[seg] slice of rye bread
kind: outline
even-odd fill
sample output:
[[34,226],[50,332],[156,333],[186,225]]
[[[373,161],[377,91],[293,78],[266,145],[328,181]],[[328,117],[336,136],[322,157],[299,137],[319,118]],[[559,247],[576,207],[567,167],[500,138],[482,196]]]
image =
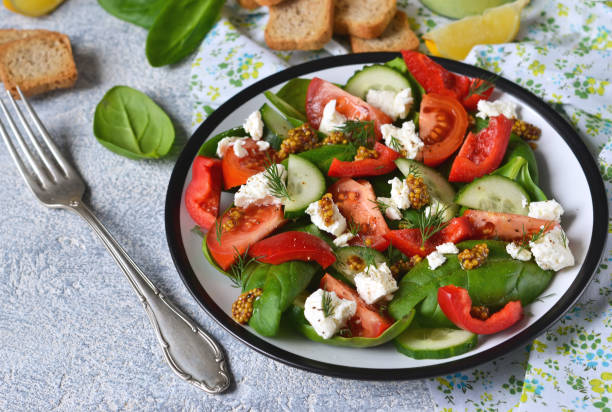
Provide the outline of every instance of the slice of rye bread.
[[415,34],[411,29],[408,19],[405,13],[398,10],[395,16],[381,36],[374,39],[364,39],[354,36],[350,36],[351,49],[355,53],[361,52],[388,51],[413,50],[418,48],[419,44],[419,40]]
[[334,23],[334,34],[351,35],[366,39],[376,38],[382,34],[396,13],[396,0],[335,0]]
[[25,96],[29,96],[46,92],[55,89],[72,87],[77,80],[77,72],[73,57],[69,38],[65,35],[58,33],[47,33],[13,41],[0,46],[0,76],[6,88],[18,99],[16,88],[18,84]]
[[253,10],[261,6],[254,0],[237,0],[238,4],[243,8],[250,10]]
[[273,6],[279,4],[285,0],[255,0],[255,2],[262,6]]
[[29,30],[7,29],[0,29],[0,45],[7,43],[12,41],[19,40],[38,35],[52,33],[52,32],[46,30],[36,29]]
[[315,50],[320,49],[331,39],[333,31],[333,19],[334,5],[333,0],[285,0],[278,5],[269,7],[269,19],[265,31],[265,41],[270,48],[278,50]]

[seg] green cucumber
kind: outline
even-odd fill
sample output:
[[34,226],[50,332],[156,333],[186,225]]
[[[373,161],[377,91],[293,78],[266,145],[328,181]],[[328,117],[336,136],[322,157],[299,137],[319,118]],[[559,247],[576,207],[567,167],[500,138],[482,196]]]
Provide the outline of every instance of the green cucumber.
[[267,99],[284,115],[289,119],[290,118],[301,122],[301,124],[307,121],[306,116],[304,115],[291,105],[275,94],[269,91],[264,92],[264,94]]
[[394,344],[399,352],[415,359],[442,359],[460,355],[469,351],[477,345],[478,335],[471,332],[460,329],[442,328],[410,328],[394,340]]
[[303,215],[309,204],[320,199],[326,191],[326,182],[324,176],[316,165],[302,157],[295,155],[289,155],[287,166],[288,172],[287,191],[291,199],[284,199],[283,203],[285,207],[284,210],[285,217],[290,218],[295,218]]
[[371,89],[380,90],[389,90],[397,93],[407,88],[412,89],[409,81],[404,75],[392,68],[384,65],[367,66],[361,70],[357,71],[347,82],[344,88],[346,91],[365,100],[367,92]]
[[365,260],[366,255],[369,254],[373,259],[376,266],[387,261],[383,254],[373,249],[359,246],[350,246],[348,247],[343,247],[336,250],[335,249],[336,259],[332,266],[335,269],[354,285],[354,277],[360,272],[350,268],[348,262],[350,257],[356,256]]
[[471,208],[495,212],[500,212],[527,215],[529,211],[527,205],[530,199],[528,194],[521,185],[506,177],[497,175],[487,175],[475,180],[462,188],[457,194],[455,201],[457,204]]
[[293,127],[286,119],[269,105],[266,102],[260,109],[261,114],[263,123],[268,130],[280,138],[283,139],[287,137],[288,131],[292,129]]

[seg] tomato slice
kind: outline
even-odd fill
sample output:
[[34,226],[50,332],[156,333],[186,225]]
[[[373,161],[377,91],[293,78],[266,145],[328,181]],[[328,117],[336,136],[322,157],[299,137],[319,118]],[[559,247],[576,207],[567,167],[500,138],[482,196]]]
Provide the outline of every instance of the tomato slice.
[[[238,254],[242,254],[246,251],[247,247],[262,239],[287,221],[284,218],[282,207],[279,205],[270,205],[268,206],[254,206],[244,209],[232,207],[217,221],[220,226],[220,236],[218,240],[217,235],[217,230],[210,230],[206,237],[206,243],[209,251],[214,260],[223,270],[227,270],[235,261]],[[225,226],[231,226],[231,229],[225,229]],[[232,223],[224,224],[231,221]]]
[[351,177],[374,176],[383,175],[395,170],[396,166],[395,161],[400,155],[390,148],[376,141],[374,147],[379,157],[375,159],[369,159],[357,160],[348,162],[339,160],[334,158],[329,168],[328,175],[332,177]]
[[396,248],[409,257],[416,255],[423,257],[434,251],[437,246],[447,242],[458,243],[464,240],[473,238],[474,233],[468,219],[464,217],[450,219],[448,225],[425,241],[423,246],[422,239],[419,229],[402,229],[389,231],[385,236],[391,243]]
[[467,137],[452,165],[448,180],[452,182],[470,182],[477,178],[494,171],[502,162],[510,137],[514,120],[509,119],[502,115],[490,118],[488,127],[482,130],[475,135],[470,132]]
[[423,149],[423,161],[426,165],[434,167],[442,163],[454,153],[461,146],[468,126],[468,119],[467,112],[455,98],[431,93],[424,96],[421,103],[419,118],[419,134],[425,145]]
[[329,190],[342,215],[346,217],[348,221],[359,226],[359,236],[352,239],[349,243],[353,245],[363,245],[368,246],[380,251],[384,251],[388,246],[389,242],[384,236],[389,230],[386,222],[380,211],[375,205],[376,196],[370,183],[363,180],[358,181],[348,178],[342,178],[329,188]]
[[277,264],[293,260],[310,261],[314,261],[326,268],[335,262],[336,258],[330,246],[323,240],[309,233],[297,231],[288,231],[261,240],[251,246],[248,252],[251,257],[255,257],[259,261],[264,263]]
[[307,91],[306,100],[306,113],[308,121],[311,125],[317,129],[319,128],[325,105],[332,100],[336,99],[336,110],[350,120],[370,121],[374,121],[375,127],[375,133],[378,140],[381,138],[380,126],[384,124],[393,123],[392,119],[382,111],[370,105],[358,97],[354,96],[331,83],[316,77],[311,80]]
[[543,226],[544,233],[560,225],[556,221],[533,218],[521,215],[506,213],[475,210],[468,210],[464,212],[463,217],[468,219],[474,231],[475,238],[482,239],[487,239],[494,238],[510,242],[523,240],[525,237],[529,238],[540,231]]
[[185,194],[185,202],[186,208],[189,214],[196,223],[205,230],[209,230],[212,226],[218,214],[221,190],[222,173],[220,160],[197,155],[193,163],[192,170],[192,179],[187,188]]
[[499,332],[508,328],[516,323],[522,318],[523,312],[520,301],[513,301],[509,302],[499,311],[495,313],[485,320],[474,318],[470,313],[472,306],[472,301],[466,289],[452,285],[447,285],[438,289],[438,302],[441,309],[450,321],[461,328],[477,334],[491,334]]
[[273,151],[270,149],[263,151],[259,150],[255,141],[251,139],[245,139],[243,146],[249,154],[241,158],[235,154],[232,146],[228,147],[223,154],[222,162],[223,178],[225,190],[238,186],[243,185],[249,177],[265,170],[266,165],[269,161],[268,159],[273,157]]
[[369,305],[361,299],[356,291],[346,284],[326,273],[321,280],[320,287],[327,291],[334,291],[339,298],[355,301],[357,304],[356,314],[349,320],[349,327],[353,336],[358,337],[375,338],[379,336],[388,328],[392,325],[393,321],[389,318],[380,314],[374,305]]

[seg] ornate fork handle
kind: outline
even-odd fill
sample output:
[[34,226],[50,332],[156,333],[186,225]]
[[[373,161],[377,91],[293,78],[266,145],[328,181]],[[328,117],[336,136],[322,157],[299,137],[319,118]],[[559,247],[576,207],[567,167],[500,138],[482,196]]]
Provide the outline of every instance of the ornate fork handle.
[[183,379],[205,391],[214,394],[222,392],[230,386],[230,377],[222,350],[209,335],[201,329],[185,314],[167,299],[149,280],[86,205],[79,200],[75,200],[70,203],[68,208],[76,212],[88,222],[125,274],[144,306],[155,331],[167,362],[176,374]]

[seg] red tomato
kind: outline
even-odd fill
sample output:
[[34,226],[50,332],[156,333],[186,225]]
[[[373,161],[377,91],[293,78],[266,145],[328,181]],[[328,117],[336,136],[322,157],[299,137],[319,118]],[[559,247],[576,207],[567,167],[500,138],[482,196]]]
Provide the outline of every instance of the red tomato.
[[264,151],[260,151],[253,139],[246,139],[243,146],[249,154],[241,158],[235,154],[232,146],[228,147],[223,155],[222,164],[224,184],[226,189],[242,185],[246,182],[249,177],[265,170],[266,165],[272,157],[273,153],[271,149]]
[[385,236],[390,242],[396,248],[409,257],[416,255],[424,257],[435,250],[436,246],[447,242],[458,243],[464,240],[473,238],[473,231],[468,219],[464,217],[450,219],[448,225],[425,241],[424,247],[422,244],[422,238],[419,229],[402,229],[389,231]]
[[384,251],[388,247],[389,241],[384,236],[389,230],[386,222],[380,211],[375,204],[376,196],[370,183],[363,180],[358,181],[348,178],[342,178],[329,188],[329,190],[342,215],[346,217],[348,222],[359,226],[359,236],[348,242],[353,245],[358,244],[368,246],[380,251]]
[[309,261],[315,261],[324,268],[326,268],[335,262],[336,258],[330,246],[323,240],[309,233],[297,231],[288,231],[267,238],[259,241],[251,246],[248,252],[251,257],[257,258],[259,262],[274,264],[279,264],[285,262],[294,260]]
[[319,128],[325,105],[332,100],[336,99],[336,110],[350,120],[370,121],[374,121],[377,139],[381,138],[380,126],[384,124],[392,123],[392,119],[380,110],[368,104],[358,97],[354,96],[331,83],[316,77],[311,80],[307,91],[306,100],[306,111],[308,122],[317,129]]
[[461,328],[477,334],[491,334],[499,332],[508,328],[513,325],[521,319],[523,314],[522,307],[520,301],[513,301],[509,302],[499,311],[495,313],[485,320],[478,319],[471,316],[470,312],[472,305],[472,301],[466,289],[452,285],[447,285],[438,289],[438,303],[441,309],[450,321]]
[[423,161],[426,165],[434,167],[442,163],[454,153],[461,146],[468,126],[468,119],[467,112],[455,98],[436,94],[426,94],[422,99],[419,116],[419,134],[425,145],[423,149]]
[[510,137],[514,120],[508,119],[502,115],[490,118],[488,127],[482,130],[475,135],[470,132],[467,137],[452,165],[448,180],[452,182],[470,182],[477,178],[494,171],[502,162]]
[[197,156],[194,161],[192,168],[192,179],[187,188],[185,194],[185,203],[187,211],[195,222],[204,229],[209,230],[212,226],[217,216],[219,207],[221,189],[222,173],[220,160],[209,158],[202,156]]
[[392,325],[393,321],[387,317],[381,316],[375,306],[369,305],[361,299],[356,291],[344,283],[328,274],[325,274],[321,280],[320,287],[327,291],[334,291],[339,298],[355,301],[357,304],[356,314],[349,320],[349,327],[354,337],[359,336],[369,338],[375,338],[379,336]]
[[[477,105],[480,100],[488,100],[494,90],[494,86],[492,86],[478,94],[466,95],[461,101],[464,107],[468,110],[472,111],[477,109]],[[472,79],[469,89],[475,90],[479,88],[485,81],[481,79]]]
[[395,170],[396,166],[394,161],[400,156],[397,152],[376,141],[374,148],[380,157],[373,159],[367,159],[351,161],[341,161],[335,158],[333,159],[328,172],[328,176],[335,177],[350,177],[373,176],[383,175]]
[[[287,221],[284,218],[282,207],[279,205],[270,205],[268,206],[252,206],[246,209],[242,209],[234,207],[228,210],[221,218],[217,220],[221,234],[220,238],[217,240],[217,230],[210,230],[207,235],[206,242],[209,251],[212,257],[215,261],[223,270],[227,270],[234,262],[238,254],[243,254],[246,250],[248,246],[253,244],[266,236]],[[225,229],[224,224],[229,221],[233,221],[231,229]]]
[[559,223],[549,220],[533,218],[521,215],[505,213],[474,210],[468,210],[464,212],[463,217],[468,219],[474,231],[475,238],[482,239],[487,239],[494,238],[510,242],[513,241],[521,241],[526,237],[528,238],[537,233],[544,227],[544,232],[551,230],[555,227],[559,226]]

